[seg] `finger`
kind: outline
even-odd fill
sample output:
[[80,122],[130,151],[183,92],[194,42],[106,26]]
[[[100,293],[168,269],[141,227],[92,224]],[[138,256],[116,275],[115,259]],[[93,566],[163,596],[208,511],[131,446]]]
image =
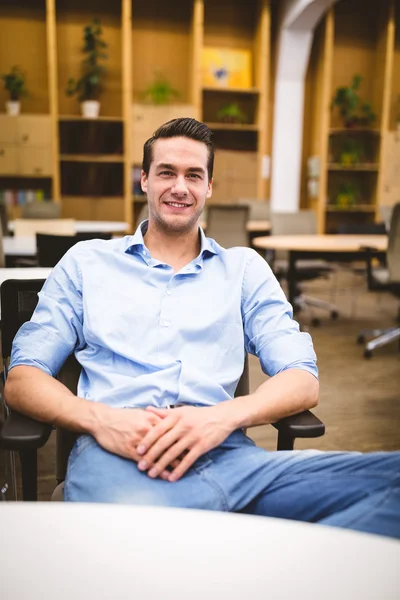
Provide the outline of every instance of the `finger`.
[[149,406],[146,407],[146,411],[155,414],[159,417],[164,418],[170,414],[170,410],[168,409],[163,409],[149,405]]
[[[166,452],[171,447],[183,436],[179,426],[175,426],[158,439],[142,457],[138,465],[140,470],[147,470],[153,467],[158,459],[163,456]],[[165,466],[169,464],[179,456],[169,454],[169,461],[164,462]]]
[[156,425],[146,434],[138,445],[136,449],[139,455],[144,455],[149,448],[162,436],[175,425],[178,417],[169,415],[169,417],[160,422]]
[[[152,467],[148,473],[151,478],[156,477],[166,469],[168,465],[172,465],[175,460],[184,453],[184,451],[189,449],[194,442],[188,437],[186,437],[181,439],[167,450],[161,457]],[[179,467],[183,459],[175,466],[174,470]]]
[[181,478],[184,474],[204,452],[204,451],[199,448],[199,446],[194,446],[188,454],[181,460],[179,464],[168,477],[168,481],[174,482]]

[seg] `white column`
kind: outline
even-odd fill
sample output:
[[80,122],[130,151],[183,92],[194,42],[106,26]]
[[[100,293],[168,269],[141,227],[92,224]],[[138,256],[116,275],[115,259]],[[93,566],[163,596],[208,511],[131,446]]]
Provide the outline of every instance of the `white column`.
[[286,0],[281,13],[281,28],[278,42],[277,63],[275,83],[274,114],[272,150],[271,210],[281,212],[296,212],[299,206],[302,153],[304,98],[305,77],[309,59],[314,29],[326,11],[337,0]]

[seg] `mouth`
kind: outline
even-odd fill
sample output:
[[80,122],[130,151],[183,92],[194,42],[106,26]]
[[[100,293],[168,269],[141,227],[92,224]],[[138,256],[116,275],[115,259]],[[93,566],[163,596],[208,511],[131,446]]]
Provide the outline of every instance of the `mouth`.
[[190,207],[192,205],[188,203],[169,201],[164,201],[164,205],[165,204],[169,207],[179,210],[183,210]]

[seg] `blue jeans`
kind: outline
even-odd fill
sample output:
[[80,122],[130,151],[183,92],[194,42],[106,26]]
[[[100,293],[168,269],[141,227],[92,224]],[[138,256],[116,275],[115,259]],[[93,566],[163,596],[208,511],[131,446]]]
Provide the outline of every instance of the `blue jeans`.
[[298,520],[335,526],[400,538],[400,452],[385,453],[327,452],[312,450],[269,452],[257,447],[242,431],[235,431],[218,447],[202,456],[179,481],[172,483],[159,479],[152,479],[137,469],[136,463],[109,453],[100,447],[92,437],[86,435],[79,437],[70,456],[64,491],[65,501],[125,503],[230,511]]

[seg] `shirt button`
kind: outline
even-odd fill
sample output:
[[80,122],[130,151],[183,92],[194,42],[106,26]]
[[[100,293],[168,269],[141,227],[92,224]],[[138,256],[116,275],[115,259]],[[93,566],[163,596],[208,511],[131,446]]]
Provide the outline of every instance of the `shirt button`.
[[166,293],[167,295],[171,295],[171,291],[168,289],[167,288]]
[[168,321],[164,321],[163,324],[164,327],[168,327],[170,324],[170,322]]

